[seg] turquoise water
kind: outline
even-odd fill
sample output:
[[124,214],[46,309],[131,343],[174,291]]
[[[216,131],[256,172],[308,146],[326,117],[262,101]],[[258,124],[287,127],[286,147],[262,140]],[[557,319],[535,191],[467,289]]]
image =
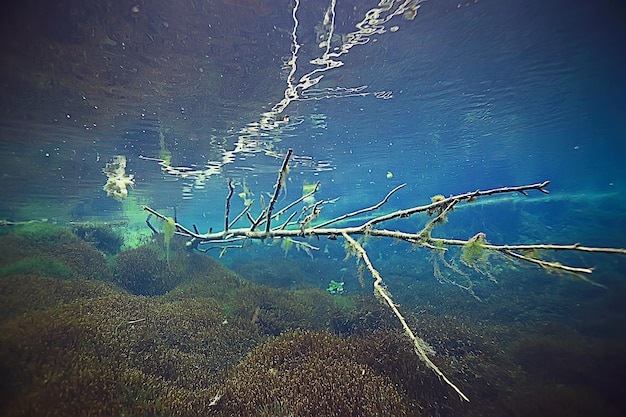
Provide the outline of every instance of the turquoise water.
[[[166,346],[141,347],[129,338],[130,351],[159,359],[141,369],[160,380],[150,394],[161,399],[156,414],[178,413],[161,380],[173,384],[206,408],[188,408],[199,414],[216,411],[210,397],[218,391],[225,395],[220,412],[247,415],[344,415],[343,403],[325,410],[295,404],[287,393],[255,414],[233,399],[251,387],[235,387],[243,366],[275,369],[261,360],[241,359],[255,348],[271,350],[283,341],[271,338],[297,329],[331,332],[341,340],[327,340],[330,351],[343,352],[350,336],[402,329],[393,315],[377,323],[371,315],[390,314],[372,295],[372,278],[365,269],[362,286],[354,257],[347,262],[343,239],[293,237],[296,243],[267,239],[224,250],[224,244],[198,246],[207,253],[187,250],[188,236],[174,236],[170,248],[145,224],[144,204],[199,234],[222,231],[229,180],[233,185],[229,221],[254,200],[249,212],[255,218],[271,198],[285,153],[294,150],[275,210],[302,196],[311,184],[321,182],[314,201],[327,201],[313,225],[378,203],[399,184],[407,184],[379,209],[338,223],[339,227],[357,226],[377,216],[430,203],[432,197],[550,181],[546,194],[535,190],[482,197],[471,204],[461,203],[432,232],[432,237],[467,241],[481,231],[492,245],[547,244],[626,248],[626,98],[625,7],[613,1],[446,1],[209,1],[82,4],[79,0],[50,5],[32,1],[8,6],[1,19],[0,118],[0,214],[5,248],[23,244],[24,253],[7,250],[1,262],[6,306],[15,306],[34,287],[78,282],[64,299],[42,302],[60,327],[74,305],[87,302],[99,315],[98,301],[113,296],[107,291],[82,288],[102,281],[127,295],[106,314],[137,328],[149,314],[123,315],[122,310],[149,311],[166,321],[170,302],[194,303],[215,323],[232,322],[247,342],[235,351],[217,350],[226,358],[219,378],[195,381],[185,362],[176,369],[186,382],[158,373],[164,359],[154,349],[174,349],[177,344],[161,334]],[[591,275],[564,274],[494,252],[478,269],[463,263],[461,245],[453,245],[441,259],[437,251],[391,238],[369,238],[361,243],[415,332],[434,348],[433,359],[473,401],[465,405],[420,362],[400,355],[411,341],[400,338],[375,354],[404,365],[376,367],[362,357],[348,359],[373,378],[389,378],[398,389],[399,403],[379,401],[376,413],[356,394],[362,415],[580,415],[592,409],[619,416],[626,408],[617,391],[626,370],[623,359],[626,255],[570,251],[542,251],[540,260],[594,270]],[[3,386],[2,405],[12,415],[82,413],[82,406],[21,409],[6,398],[53,395],[36,383],[38,373],[22,374],[10,367],[16,346],[37,346],[13,332],[41,308],[26,296],[23,308],[4,308],[3,366],[13,375]],[[28,228],[34,225],[60,225],[93,247],[44,246],[65,237],[39,242]],[[380,228],[418,234],[432,217],[423,212],[384,223]],[[107,196],[105,171],[122,156],[126,189]],[[247,284],[217,283],[207,256],[238,274]],[[199,339],[233,344],[203,332],[184,354],[203,355],[202,366],[217,367]],[[123,268],[129,253],[155,259],[142,275]],[[114,400],[84,401],[84,409],[111,404],[112,416],[132,412],[135,402],[122,409]],[[297,291],[318,291],[309,298],[332,306],[314,316]],[[402,369],[421,367],[425,376],[417,384]],[[73,261],[99,258],[93,274]],[[254,327],[266,313],[276,320],[260,330]],[[301,203],[274,221],[275,226],[305,206]],[[332,310],[338,305],[351,309],[358,320]],[[139,365],[119,359],[117,351],[108,355],[134,371]],[[344,286],[331,297],[327,293],[331,280]],[[232,290],[258,284],[253,296]],[[306,378],[294,371],[289,377],[306,385]],[[161,220],[149,220],[157,232],[163,232]],[[296,335],[293,342],[307,345],[308,336]],[[105,238],[84,226],[107,229]],[[204,293],[199,282],[221,290]],[[278,297],[297,301],[276,307]],[[234,227],[249,227],[245,215]],[[129,398],[140,398],[131,382]],[[185,327],[171,330],[178,335],[192,331]],[[130,373],[118,379],[137,382]],[[487,379],[495,388],[482,390]]]

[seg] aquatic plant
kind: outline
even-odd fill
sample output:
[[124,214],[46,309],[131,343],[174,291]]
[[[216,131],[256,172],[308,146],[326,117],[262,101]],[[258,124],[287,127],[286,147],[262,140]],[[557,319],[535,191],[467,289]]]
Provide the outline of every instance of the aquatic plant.
[[311,289],[287,291],[279,289],[256,285],[248,285],[222,296],[225,310],[229,316],[243,317],[248,320],[255,330],[264,335],[277,336],[286,331],[297,329],[319,330],[327,328],[332,316],[348,316],[352,307],[348,305],[337,305],[329,294],[319,289]]
[[23,274],[32,274],[41,276],[52,277],[60,279],[68,279],[75,278],[76,274],[69,266],[62,262],[51,257],[30,257],[15,262],[5,266],[0,266],[0,276]]
[[[357,267],[370,272],[373,279],[374,295],[392,311],[413,344],[414,350],[423,363],[463,399],[470,400],[439,368],[429,357],[434,353],[426,342],[414,334],[369,257],[361,239],[369,237],[382,237],[410,243],[414,248],[421,247],[443,254],[451,248],[462,248],[462,262],[472,265],[482,262],[489,253],[497,253],[510,259],[540,266],[544,269],[573,274],[589,282],[582,274],[591,274],[592,268],[570,266],[560,262],[527,256],[528,251],[536,249],[540,251],[621,254],[626,254],[626,249],[616,248],[590,247],[579,244],[561,245],[545,243],[521,245],[495,245],[487,242],[485,234],[480,232],[470,239],[433,238],[431,231],[438,225],[447,221],[447,217],[458,204],[473,202],[477,199],[506,194],[519,193],[526,197],[531,190],[547,194],[548,181],[527,185],[478,190],[446,197],[442,195],[435,196],[430,203],[399,210],[362,221],[361,225],[346,227],[332,227],[347,219],[353,220],[363,214],[373,212],[381,207],[397,192],[406,185],[402,184],[393,189],[377,204],[324,221],[317,221],[322,208],[335,200],[322,200],[315,202],[313,206],[305,206],[300,213],[294,207],[316,193],[318,186],[281,208],[275,209],[289,171],[288,165],[293,153],[289,148],[283,159],[269,204],[264,205],[257,217],[250,215],[251,205],[247,207],[231,221],[229,217],[231,200],[234,190],[233,182],[229,181],[229,192],[226,198],[224,229],[201,234],[194,224],[193,230],[175,221],[175,233],[188,238],[188,247],[205,251],[212,247],[225,249],[229,247],[242,247],[247,240],[289,239],[293,244],[305,246],[310,250],[318,249],[304,240],[310,237],[334,240],[340,237],[345,240],[347,258],[354,256],[357,261]],[[432,217],[421,230],[414,232],[387,229],[380,226],[386,222],[409,217],[419,213],[425,213]],[[152,208],[144,206],[145,210],[152,215],[164,221],[168,218]],[[245,217],[249,221],[249,225],[235,229],[236,222]],[[277,224],[278,217],[294,209],[284,222]],[[492,278],[487,270],[475,268],[480,272]],[[455,268],[451,263],[444,263]]]
[[[253,395],[250,385],[241,385],[239,369],[248,367],[267,370],[262,363],[255,363],[260,356],[250,357],[241,368],[234,366],[259,343],[298,328],[315,330],[311,337],[284,337],[265,350],[278,354],[292,343],[299,350],[285,351],[285,369],[305,383],[312,374],[322,396],[338,395],[325,406],[301,399],[303,410],[337,406],[338,413],[324,415],[348,415],[348,405],[355,404],[364,411],[362,415],[373,415],[383,407],[400,407],[401,395],[387,378],[372,371],[365,372],[351,341],[322,332],[334,317],[355,306],[336,307],[334,297],[319,289],[288,291],[252,285],[223,269],[216,261],[198,254],[192,254],[189,259],[197,273],[194,282],[187,282],[162,297],[139,297],[127,294],[109,283],[83,280],[64,281],[42,277],[14,275],[0,279],[0,367],[3,371],[3,392],[0,396],[0,415],[45,415],[85,415],[89,409],[92,415],[230,415],[228,389],[237,387],[242,396]],[[276,403],[260,396],[257,400],[265,412],[273,409]],[[314,351],[303,364],[299,358],[307,346]],[[352,384],[353,380],[368,383],[364,388]],[[293,387],[288,395],[299,396]],[[307,364],[316,367],[311,374]],[[257,378],[252,372],[245,378]]]
[[293,240],[290,238],[284,238],[286,239],[281,239],[281,248],[284,252],[286,256],[287,254],[293,245]]
[[164,241],[165,248],[166,254],[166,261],[169,266],[170,244],[171,240],[175,233],[176,228],[175,227],[175,222],[172,217],[168,217],[163,223]]
[[175,415],[188,416],[207,415],[208,406],[224,376],[258,340],[247,328],[247,322],[231,318],[228,325],[224,325],[224,316],[220,303],[214,299],[188,299],[169,300],[153,297],[137,297],[115,291],[110,285],[81,280],[63,281],[32,277],[20,285],[3,285],[9,300],[40,288],[36,298],[29,299],[29,308],[0,321],[0,367],[3,373],[0,397],[0,413],[4,416],[33,415],[85,415],[108,416]]
[[[623,348],[618,348],[613,341],[598,339],[592,340],[563,326],[556,328],[542,328],[539,332],[526,335],[512,344],[510,351],[512,358],[534,382],[530,392],[516,401],[515,408],[526,415],[535,415],[547,412],[551,415],[568,416],[609,415],[613,416],[622,415],[625,402],[622,392],[622,387],[608,381],[622,381],[625,375]],[[530,396],[536,396],[535,401],[528,401]]]
[[328,287],[326,290],[327,291],[331,294],[340,294],[344,292],[344,282],[339,282],[332,280],[330,280]]
[[13,231],[13,235],[16,236],[22,237],[32,244],[35,245],[53,245],[64,240],[68,239],[70,232],[59,225],[49,222],[29,222],[17,226]]
[[5,275],[0,278],[0,322],[12,318],[30,311],[41,311],[62,304],[83,298],[119,294],[122,290],[110,283],[92,280],[62,280],[57,278],[32,274],[17,274]]
[[[384,415],[412,416],[429,415],[454,416],[504,415],[513,408],[515,415],[537,414],[547,400],[554,416],[585,415],[576,410],[590,411],[592,404],[606,416],[619,416],[618,405],[623,403],[618,385],[623,348],[607,343],[586,341],[587,335],[575,335],[557,340],[546,339],[544,328],[537,330],[539,337],[529,336],[530,324],[520,332],[524,337],[507,346],[511,325],[510,318],[503,320],[506,326],[496,326],[458,317],[450,306],[466,299],[463,294],[448,293],[441,318],[422,308],[419,316],[408,314],[405,321],[437,352],[441,371],[453,381],[462,381],[466,396],[482,400],[467,406],[422,364],[400,328],[394,325],[398,319],[386,303],[366,295],[334,297],[322,289],[284,290],[254,284],[225,269],[217,260],[198,253],[174,251],[170,268],[186,280],[162,296],[133,296],[109,282],[80,279],[64,280],[33,275],[9,275],[0,277],[0,368],[3,373],[0,394],[0,415],[89,415],[271,416],[274,412],[302,416],[346,416],[353,410],[363,416]],[[595,311],[596,319],[580,311],[589,330],[599,332],[597,319],[606,315]],[[160,233],[149,249],[165,265]],[[428,293],[447,289],[433,281]],[[494,301],[501,310],[511,310],[505,300]],[[559,283],[546,279],[555,289]],[[182,241],[172,240],[173,249]],[[530,275],[527,286],[535,282]]]

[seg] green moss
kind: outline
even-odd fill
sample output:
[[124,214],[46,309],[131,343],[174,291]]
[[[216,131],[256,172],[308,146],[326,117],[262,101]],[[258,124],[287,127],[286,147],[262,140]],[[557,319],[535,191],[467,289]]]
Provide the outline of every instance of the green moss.
[[236,290],[224,297],[225,307],[232,317],[240,317],[250,321],[256,330],[266,335],[278,335],[286,331],[298,328],[305,329],[319,329],[326,328],[335,309],[332,296],[318,289],[310,289],[289,291],[252,284]]
[[356,308],[356,304],[352,298],[351,297],[347,297],[343,296],[345,297],[333,297],[333,303],[335,307],[340,310],[349,311],[353,310]]
[[[476,323],[432,315],[433,308],[420,310],[419,319],[409,313],[414,309],[398,299],[408,319],[438,354],[433,360],[472,398],[484,399],[467,407],[421,362],[391,312],[370,295],[334,297],[321,289],[286,290],[253,284],[228,270],[211,257],[182,251],[183,239],[172,238],[171,267],[166,269],[162,233],[150,246],[118,255],[114,264],[116,279],[123,276],[131,282],[140,274],[150,277],[149,285],[176,285],[163,296],[132,296],[110,283],[84,279],[103,273],[104,257],[89,244],[63,231],[40,241],[17,233],[0,237],[0,264],[7,275],[0,277],[0,415],[97,415],[260,416],[285,415],[311,416],[436,415],[504,415],[511,410],[524,410],[517,415],[536,413],[546,401],[555,403],[553,415],[582,415],[594,406],[607,416],[620,415],[611,404],[619,393],[620,368],[616,366],[624,352],[586,345],[574,337],[559,344],[531,341],[512,349],[504,343],[510,328],[492,337]],[[467,260],[479,263],[486,255],[484,235],[467,247]],[[301,264],[284,272],[290,282],[307,271]],[[43,274],[61,276],[67,271],[76,274],[73,280],[36,276]]]
[[67,229],[54,225],[37,223],[26,225],[16,229],[13,233],[0,237],[0,265],[10,268],[5,273],[33,273],[64,278],[76,278],[110,280],[111,275],[103,255],[95,248],[76,236]]
[[484,264],[488,260],[489,252],[485,249],[483,244],[480,239],[471,239],[462,247],[461,258],[461,262],[466,265],[471,266],[480,265]]
[[[210,299],[168,301],[158,298],[139,297],[105,292],[90,298],[76,298],[38,310],[25,311],[0,322],[0,368],[3,374],[0,398],[0,412],[3,416],[34,415],[64,416],[69,415],[119,416],[164,415],[196,416],[209,414],[208,404],[220,388],[227,371],[259,341],[247,329],[248,323],[231,320],[226,324],[218,301]],[[69,292],[82,286],[82,281],[64,281]],[[58,280],[32,280],[29,285],[49,285]],[[13,286],[6,286],[10,299],[17,296]]]
[[281,240],[281,248],[284,252],[286,256],[287,254],[293,245],[293,241],[291,238],[287,237],[282,239]]
[[166,221],[163,222],[164,240],[165,249],[166,253],[166,261],[169,266],[170,252],[170,244],[172,239],[175,234],[176,229],[176,225],[174,219],[169,216]]
[[34,222],[18,226],[13,233],[16,235],[22,237],[35,245],[48,245],[58,243],[67,238],[71,234],[69,230],[55,224],[46,222]]
[[442,194],[438,194],[431,197],[431,202],[433,203],[437,203],[442,201],[445,200],[445,196],[441,195]]
[[108,283],[98,281],[78,280],[60,280],[56,278],[44,277],[37,275],[28,275],[12,274],[0,278],[0,320],[18,316],[31,310],[42,310],[73,301],[111,295],[120,293],[119,289]]
[[71,279],[77,277],[74,271],[64,263],[56,259],[48,257],[32,257],[30,258],[26,258],[5,266],[0,267],[0,276],[20,274],[31,274],[62,279]]

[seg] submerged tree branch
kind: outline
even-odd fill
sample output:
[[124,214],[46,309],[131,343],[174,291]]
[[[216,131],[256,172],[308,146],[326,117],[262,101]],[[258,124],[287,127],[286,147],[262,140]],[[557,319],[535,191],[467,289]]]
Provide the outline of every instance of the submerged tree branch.
[[[445,260],[442,255],[452,247],[461,247],[460,262],[496,281],[488,271],[486,261],[490,253],[498,253],[511,259],[542,267],[547,270],[572,274],[588,282],[595,283],[583,276],[593,273],[591,268],[571,266],[542,258],[546,251],[555,252],[561,251],[615,254],[626,254],[626,249],[618,248],[588,247],[580,244],[558,245],[547,243],[520,245],[497,245],[487,242],[485,233],[479,232],[469,239],[439,238],[430,236],[432,231],[437,225],[447,222],[447,218],[459,203],[471,203],[477,199],[496,195],[518,193],[528,197],[530,190],[548,194],[549,181],[532,184],[473,191],[446,197],[440,195],[432,197],[431,203],[380,215],[355,225],[343,227],[329,227],[347,220],[357,221],[360,215],[376,211],[387,203],[391,196],[403,188],[405,183],[395,187],[377,204],[315,224],[324,206],[335,201],[320,200],[308,205],[305,202],[320,189],[317,182],[313,190],[274,212],[289,171],[289,162],[293,152],[290,148],[284,157],[270,201],[267,206],[263,205],[259,215],[255,218],[250,214],[251,205],[247,206],[233,221],[229,223],[230,201],[234,191],[233,181],[228,182],[229,191],[226,200],[223,231],[200,233],[194,224],[192,230],[175,221],[175,234],[189,238],[187,245],[190,249],[206,251],[212,248],[218,248],[224,251],[228,248],[241,248],[245,242],[250,240],[287,239],[305,249],[318,249],[303,240],[310,237],[326,237],[332,240],[342,237],[346,240],[348,253],[364,263],[374,279],[374,294],[393,311],[413,345],[416,353],[422,361],[464,400],[470,401],[438,368],[429,358],[430,349],[426,343],[414,334],[396,305],[360,241],[354,238],[372,236],[388,238],[410,243],[415,247],[421,247],[435,251],[452,271],[458,273],[458,268]],[[406,218],[419,213],[424,213],[431,217],[419,232],[407,232],[379,227],[385,222]],[[280,215],[296,207],[300,202],[305,204],[302,208],[291,213],[283,223],[276,225],[272,224]],[[145,205],[144,210],[163,221],[169,220],[166,216]],[[232,227],[245,214],[251,226],[236,228]],[[440,279],[442,275],[434,256],[435,274]],[[468,286],[456,285],[469,291],[476,298],[469,282]],[[146,223],[154,230],[150,224],[150,215]]]

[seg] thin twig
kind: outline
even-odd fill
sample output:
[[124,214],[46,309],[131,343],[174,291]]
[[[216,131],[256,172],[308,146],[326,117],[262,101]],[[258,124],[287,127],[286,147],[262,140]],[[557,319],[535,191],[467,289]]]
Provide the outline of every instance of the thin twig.
[[379,208],[386,203],[393,194],[397,191],[406,186],[406,184],[400,184],[389,192],[385,197],[385,198],[375,205],[346,214],[340,216],[315,226],[314,229],[320,229],[325,227],[333,223],[341,221],[351,217],[354,217],[367,212],[373,211]]
[[288,163],[293,151],[292,149],[289,149],[286,154],[279,172],[278,177],[273,195],[271,200],[269,204],[266,216],[266,227],[265,229],[266,233],[269,233],[271,226],[272,213],[275,204],[278,198],[281,189],[286,180],[286,176],[288,173]]
[[228,186],[229,192],[226,198],[225,206],[225,210],[224,231],[228,231],[229,227],[229,220],[230,204],[232,196],[234,193],[234,185],[232,179],[228,181]]

